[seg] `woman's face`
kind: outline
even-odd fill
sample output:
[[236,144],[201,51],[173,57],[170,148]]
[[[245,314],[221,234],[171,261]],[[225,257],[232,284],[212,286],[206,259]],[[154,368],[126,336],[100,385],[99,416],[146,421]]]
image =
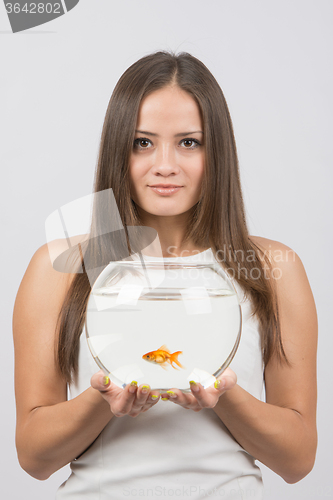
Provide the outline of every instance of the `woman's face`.
[[[200,199],[201,187],[204,170],[204,164],[203,127],[199,107],[191,95],[177,87],[167,87],[154,92],[142,100],[139,111],[134,143],[130,161],[130,171],[131,197],[138,206],[140,215],[145,216],[144,212],[158,216],[172,216],[184,213],[191,209]],[[177,189],[161,190],[152,186],[178,185]]]

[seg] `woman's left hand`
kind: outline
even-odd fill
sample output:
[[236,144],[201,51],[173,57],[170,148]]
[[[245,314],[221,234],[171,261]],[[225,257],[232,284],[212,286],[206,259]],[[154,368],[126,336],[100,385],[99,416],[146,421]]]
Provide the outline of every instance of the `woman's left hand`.
[[210,386],[205,390],[200,383],[190,383],[191,393],[184,393],[178,389],[173,389],[163,393],[161,393],[161,399],[165,401],[167,399],[181,406],[186,409],[190,409],[196,412],[204,408],[214,408],[220,397],[224,392],[233,388],[237,381],[237,375],[228,367],[217,379],[214,385]]

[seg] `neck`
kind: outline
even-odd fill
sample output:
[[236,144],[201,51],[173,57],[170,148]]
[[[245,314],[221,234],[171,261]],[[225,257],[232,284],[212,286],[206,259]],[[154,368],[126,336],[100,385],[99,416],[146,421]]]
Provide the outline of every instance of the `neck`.
[[191,240],[184,242],[185,231],[189,220],[189,212],[184,213],[171,216],[156,216],[139,210],[140,217],[142,225],[155,229],[158,236],[152,243],[143,250],[144,255],[163,257],[180,257],[194,255],[207,249],[207,246],[197,245]]
[[143,248],[143,253],[148,256],[162,257],[167,258],[174,257],[172,258],[180,257],[184,257],[188,256],[195,255],[209,248],[205,247],[196,245],[192,242],[187,242],[186,244],[182,244],[181,241],[176,239],[174,233],[172,240],[161,240],[160,235],[148,246],[144,250]]

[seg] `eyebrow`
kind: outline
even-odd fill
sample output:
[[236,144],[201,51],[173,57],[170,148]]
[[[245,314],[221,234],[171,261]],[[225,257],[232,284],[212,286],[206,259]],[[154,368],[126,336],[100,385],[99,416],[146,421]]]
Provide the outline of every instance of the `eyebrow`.
[[[192,132],[187,132],[175,134],[175,137],[191,135],[192,134],[198,133],[205,134],[201,131],[194,131]],[[156,137],[158,137],[158,134],[156,134],[146,131],[139,130],[135,130],[136,133],[140,133],[153,136]]]

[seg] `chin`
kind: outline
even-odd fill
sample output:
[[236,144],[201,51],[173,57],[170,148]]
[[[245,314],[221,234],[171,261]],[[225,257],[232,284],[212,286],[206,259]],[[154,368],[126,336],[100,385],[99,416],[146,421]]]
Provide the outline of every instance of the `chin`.
[[155,207],[153,208],[144,204],[140,205],[133,200],[131,200],[135,203],[138,213],[144,215],[142,216],[149,215],[159,217],[165,217],[169,216],[169,217],[181,215],[185,213],[190,211],[194,207],[197,202],[189,205],[187,203],[184,207],[180,206],[180,202],[175,201],[174,206],[167,206],[166,200],[161,200],[161,207]]

